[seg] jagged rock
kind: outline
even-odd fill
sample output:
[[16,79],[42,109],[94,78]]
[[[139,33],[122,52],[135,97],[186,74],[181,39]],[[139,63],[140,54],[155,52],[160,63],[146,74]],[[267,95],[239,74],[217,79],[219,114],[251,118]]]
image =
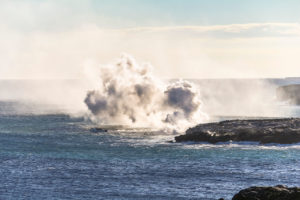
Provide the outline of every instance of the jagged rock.
[[195,142],[207,142],[212,143],[233,141],[237,142],[244,141],[258,142],[262,144],[268,143],[289,144],[296,143],[300,142],[300,118],[284,118],[282,119],[268,119],[246,120],[231,120],[213,123],[201,124],[187,130],[185,135],[182,135],[175,137],[176,142],[194,141]]
[[277,185],[279,186],[271,187],[252,187],[245,189],[242,190],[233,197],[232,200],[300,200],[300,188],[295,187],[291,188],[285,187],[287,186]]

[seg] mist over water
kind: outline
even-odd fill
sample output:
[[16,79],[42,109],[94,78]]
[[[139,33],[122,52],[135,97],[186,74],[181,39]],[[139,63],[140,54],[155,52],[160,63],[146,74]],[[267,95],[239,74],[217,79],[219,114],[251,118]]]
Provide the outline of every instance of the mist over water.
[[92,118],[102,124],[118,124],[134,126],[141,126],[161,128],[169,128],[179,130],[183,130],[187,127],[203,121],[208,118],[200,109],[202,103],[200,99],[199,91],[193,83],[186,81],[180,80],[173,83],[165,83],[153,75],[150,64],[138,64],[135,59],[129,55],[123,54],[119,60],[113,64],[99,67],[99,87],[95,90],[89,91],[84,101],[92,114]]
[[[240,119],[244,117],[276,117],[281,111],[284,117],[292,116],[276,99],[275,92],[278,85],[287,84],[285,79],[281,84],[266,80],[171,80],[163,81],[152,74],[150,65],[137,63],[131,56],[123,55],[117,62],[87,70],[86,79],[67,81],[52,80],[48,81],[0,81],[0,141],[1,151],[0,156],[2,164],[0,176],[0,199],[24,199],[28,193],[31,199],[166,199],[217,199],[221,197],[229,199],[241,189],[255,185],[274,185],[283,184],[292,187],[297,185],[300,179],[297,159],[300,155],[299,144],[266,146],[253,143],[224,143],[215,145],[194,143],[170,143],[174,138],[173,130],[180,132],[191,126],[203,122],[207,119],[205,113],[209,114],[209,121],[215,120],[214,116],[221,116],[216,120],[221,120],[223,115]],[[131,128],[123,127],[110,129],[106,132],[93,133],[90,128],[103,125],[127,125]],[[80,117],[70,117],[74,111],[81,111]],[[295,112],[295,116],[300,116],[299,109],[290,108]],[[160,130],[150,130],[144,127],[156,128]]]
[[276,96],[276,88],[281,85],[295,84],[300,82],[298,79],[226,79],[160,80],[152,71],[152,66],[147,63],[138,63],[131,55],[123,54],[120,58],[110,64],[99,66],[89,62],[84,65],[85,72],[80,79],[64,80],[0,80],[0,101],[4,102],[0,109],[0,114],[34,114],[32,115],[62,113],[72,115],[86,116],[98,125],[126,125],[132,127],[148,127],[159,129],[182,131],[189,127],[203,122],[218,121],[227,118],[258,117],[299,117],[299,107],[293,107],[279,101]]

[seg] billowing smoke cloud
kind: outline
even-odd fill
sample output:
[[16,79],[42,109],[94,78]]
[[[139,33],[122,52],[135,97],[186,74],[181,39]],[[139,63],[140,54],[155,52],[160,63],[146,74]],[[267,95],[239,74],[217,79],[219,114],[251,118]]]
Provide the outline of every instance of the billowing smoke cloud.
[[199,97],[199,93],[193,84],[186,81],[179,81],[167,84],[153,76],[150,64],[145,64],[139,65],[130,55],[123,55],[116,64],[100,67],[99,76],[100,86],[97,90],[89,91],[85,99],[85,103],[95,118],[103,124],[117,124],[137,126],[147,126],[159,128],[172,128],[178,130],[182,130],[195,123],[199,123],[205,119],[205,115],[200,110],[201,102]]

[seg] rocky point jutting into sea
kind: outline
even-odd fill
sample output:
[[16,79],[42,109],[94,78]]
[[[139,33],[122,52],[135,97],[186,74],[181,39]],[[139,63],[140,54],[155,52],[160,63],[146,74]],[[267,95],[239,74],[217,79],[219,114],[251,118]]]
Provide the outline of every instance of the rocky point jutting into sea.
[[279,119],[266,119],[244,120],[229,120],[220,122],[201,124],[187,130],[186,134],[175,137],[176,142],[184,142],[188,141],[213,143],[233,141],[234,142],[248,141],[253,142],[258,142],[261,144],[272,143],[285,144],[300,143],[300,118],[281,118]]

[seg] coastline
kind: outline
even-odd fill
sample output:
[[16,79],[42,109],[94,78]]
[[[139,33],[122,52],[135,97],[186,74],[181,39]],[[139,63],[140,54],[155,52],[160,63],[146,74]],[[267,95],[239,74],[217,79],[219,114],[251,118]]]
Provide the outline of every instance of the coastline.
[[175,137],[175,142],[185,142],[189,141],[198,142],[206,142],[214,144],[221,142],[258,142],[261,144],[275,143],[280,144],[291,144],[300,142],[300,118],[275,118],[273,119],[262,119],[240,120],[228,120],[219,122],[200,124],[194,127],[188,129],[184,135],[180,135]]

